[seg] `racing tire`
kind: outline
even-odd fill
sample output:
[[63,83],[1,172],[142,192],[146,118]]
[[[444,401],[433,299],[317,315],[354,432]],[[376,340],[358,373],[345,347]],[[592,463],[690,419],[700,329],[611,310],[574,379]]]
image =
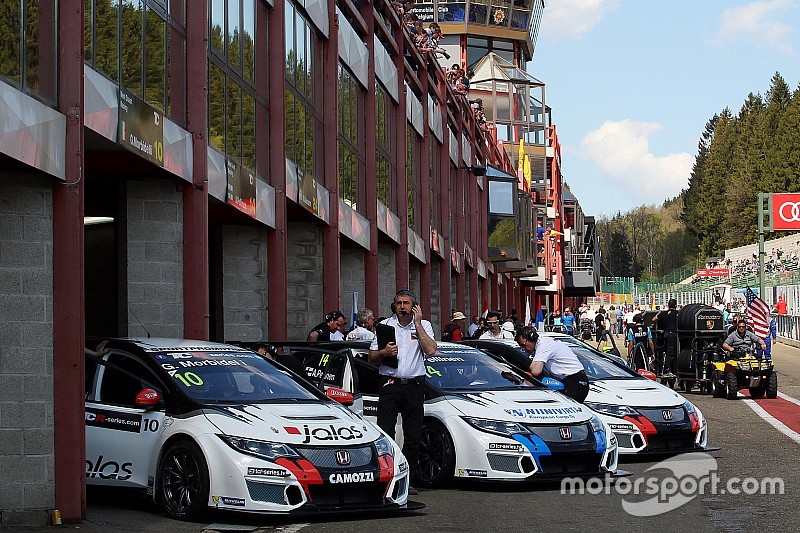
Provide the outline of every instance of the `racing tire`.
[[735,372],[726,372],[725,377],[725,395],[726,399],[730,400],[734,400],[737,398],[738,390],[738,380],[737,376]]
[[455,450],[452,438],[444,426],[437,422],[427,422],[423,427],[421,434],[416,480],[419,485],[429,487],[438,487],[443,485],[453,477],[455,462]]
[[168,516],[174,519],[190,521],[197,520],[208,512],[208,504],[210,489],[210,481],[207,462],[202,452],[197,445],[189,441],[178,441],[169,446],[162,455],[158,469],[157,500]]
[[778,392],[778,378],[777,374],[773,372],[769,377],[766,387],[766,397],[772,399],[777,398]]
[[763,397],[766,391],[766,389],[763,385],[758,387],[753,387],[749,388],[749,393],[751,398],[755,399],[759,399]]
[[715,370],[712,374],[712,385],[711,385],[713,397],[720,398],[725,397],[725,387],[723,383],[724,377],[720,370]]

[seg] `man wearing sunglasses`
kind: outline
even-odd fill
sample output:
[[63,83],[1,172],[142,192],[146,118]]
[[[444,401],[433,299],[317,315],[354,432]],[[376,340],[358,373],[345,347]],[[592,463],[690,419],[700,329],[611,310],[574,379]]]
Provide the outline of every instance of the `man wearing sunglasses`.
[[752,332],[746,329],[746,321],[743,319],[738,320],[736,329],[728,336],[723,345],[723,349],[729,352],[740,351],[743,349],[752,348],[759,344],[762,350],[766,350],[766,343]]
[[500,316],[499,312],[488,312],[486,323],[489,329],[479,337],[482,340],[487,340],[514,339],[513,333],[501,328]]

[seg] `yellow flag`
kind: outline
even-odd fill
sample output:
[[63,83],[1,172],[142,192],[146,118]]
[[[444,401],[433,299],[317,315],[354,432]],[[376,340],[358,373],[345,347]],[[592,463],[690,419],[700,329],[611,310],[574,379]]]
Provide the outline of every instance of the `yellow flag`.
[[530,158],[526,153],[524,161],[524,177],[526,185],[530,190],[531,182],[531,169]]
[[524,165],[525,150],[524,147],[524,140],[520,138],[519,148],[518,169],[523,169]]

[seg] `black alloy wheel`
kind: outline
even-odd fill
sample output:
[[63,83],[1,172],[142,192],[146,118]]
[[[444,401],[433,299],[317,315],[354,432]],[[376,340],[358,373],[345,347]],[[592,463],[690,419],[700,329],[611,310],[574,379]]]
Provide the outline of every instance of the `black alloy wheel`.
[[454,444],[448,432],[439,422],[426,422],[422,429],[419,452],[419,460],[416,477],[418,484],[429,487],[440,486],[450,480],[454,474],[455,456]]
[[207,463],[202,452],[194,443],[187,441],[179,441],[172,444],[164,453],[159,464],[157,492],[158,501],[170,517],[181,520],[194,520],[200,518],[208,509],[208,503],[210,484]]

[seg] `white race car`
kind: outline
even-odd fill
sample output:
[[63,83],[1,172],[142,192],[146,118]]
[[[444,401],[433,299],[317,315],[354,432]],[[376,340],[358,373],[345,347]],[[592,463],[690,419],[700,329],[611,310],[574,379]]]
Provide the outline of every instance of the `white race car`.
[[[194,519],[210,508],[261,513],[294,513],[364,509],[372,511],[408,508],[408,464],[397,445],[379,429],[297,377],[248,350],[232,346],[192,340],[159,339],[111,340],[103,357],[86,356],[86,476],[88,484],[145,488],[172,518]],[[348,393],[333,388],[327,396],[353,400]]]
[[[566,334],[545,332],[541,335],[565,340],[581,362],[590,382],[590,389],[584,404],[599,414],[602,420],[610,426],[617,438],[619,454],[675,453],[718,449],[707,446],[708,438],[707,422],[699,409],[675,391],[652,380],[642,377],[625,366],[615,363],[608,357],[581,343],[575,343]],[[527,368],[529,361],[528,356],[522,353],[516,343],[496,341],[465,341],[501,357],[515,366]]]
[[[428,486],[438,486],[453,477],[483,480],[530,481],[577,476],[603,475],[617,471],[617,445],[610,429],[601,419],[584,406],[547,388],[501,360],[475,349],[458,344],[439,342],[437,354],[426,358],[426,396],[417,483]],[[308,375],[322,388],[335,387],[352,392],[355,400],[352,408],[368,418],[376,416],[378,397],[378,369],[367,362],[368,343],[346,342],[327,345],[283,346],[284,351],[302,360]]]

